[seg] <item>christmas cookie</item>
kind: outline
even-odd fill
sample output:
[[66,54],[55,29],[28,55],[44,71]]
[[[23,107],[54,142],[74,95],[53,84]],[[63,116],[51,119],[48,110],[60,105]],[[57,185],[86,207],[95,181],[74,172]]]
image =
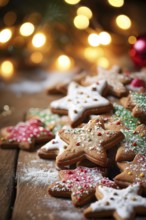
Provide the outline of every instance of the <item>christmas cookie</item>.
[[112,180],[111,182],[108,178],[104,178],[103,175],[105,171],[105,169],[97,168],[99,167],[93,168],[89,168],[81,166],[79,167],[78,167],[74,170],[61,170],[59,173],[61,180],[56,182],[50,186],[49,187],[49,194],[56,197],[67,197],[71,198],[74,205],[77,206],[82,206],[89,202],[90,201],[95,197],[95,190],[97,185],[100,184],[105,185],[109,185],[112,187],[116,187],[116,185]]
[[134,131],[132,130],[121,130],[123,133],[125,137],[121,145],[117,151],[116,157],[116,161],[120,162],[121,161],[129,161],[133,160],[134,156],[137,154],[139,154],[146,155],[146,125],[140,124]]
[[137,92],[138,90],[138,92],[141,91],[145,90],[146,88],[146,82],[143,80],[136,77],[136,78],[133,79],[129,85],[127,85],[128,90]]
[[87,87],[80,86],[80,85],[74,82],[71,83],[68,88],[68,95],[58,100],[51,102],[51,109],[53,113],[64,114],[68,114],[70,119],[71,125],[73,127],[75,127],[82,123],[84,119],[86,119],[89,115],[94,114],[98,114],[108,112],[112,109],[112,104],[106,99],[99,94],[104,90],[106,86],[105,80],[99,83],[101,84],[93,84]]
[[68,117],[66,116],[62,116],[62,117],[57,114],[53,114],[50,110],[49,108],[44,109],[36,108],[31,108],[27,111],[25,119],[28,120],[34,118],[36,118],[40,120],[44,123],[46,127],[50,128],[51,131],[55,134],[56,134],[56,132],[62,128],[62,126],[68,123]]
[[112,148],[118,144],[119,142],[123,140],[124,136],[120,131],[104,130],[104,127],[103,122],[100,117],[98,119],[94,119],[89,121],[87,125],[86,123],[83,127],[69,130],[65,130],[63,129],[59,131],[60,136],[64,142],[65,141],[68,145],[68,146],[63,153],[58,156],[57,155],[56,162],[58,167],[62,167],[73,164],[80,161],[85,158],[96,164],[100,166],[106,167],[108,162],[106,151]]
[[131,110],[134,117],[145,119],[146,117],[146,95],[145,93],[141,93],[131,92],[127,98],[121,99],[121,103],[122,103],[124,107]]
[[26,150],[30,150],[33,148],[34,148],[35,143],[41,143],[46,142],[50,140],[54,137],[53,133],[47,128],[44,125],[40,120],[36,119],[32,119],[30,120],[25,122],[21,122],[19,123],[15,126],[11,126],[4,128],[1,129],[0,134],[0,147],[5,148],[20,148]]
[[[51,141],[47,143],[38,150],[38,153],[39,157],[46,159],[52,159],[56,158],[57,155],[59,155],[64,152],[65,148],[67,148],[67,144],[60,138],[58,132],[57,133],[54,140],[53,138]],[[64,129],[66,128],[67,129],[65,126]]]
[[116,183],[121,187],[126,187],[133,183],[140,183],[142,186],[144,192],[146,195],[146,157],[142,155],[138,154],[137,154],[132,162],[126,162],[118,163],[119,168],[122,170],[122,173],[119,174],[114,178]]
[[118,97],[121,97],[127,94],[128,91],[124,85],[130,82],[132,78],[123,73],[120,73],[120,68],[116,66],[114,66],[111,70],[107,70],[103,68],[99,67],[98,68],[98,74],[96,76],[90,77],[88,76],[84,82],[84,85],[89,85],[94,82],[101,80],[106,80],[108,84],[109,88],[110,95],[111,94],[112,94]]
[[130,186],[125,189],[119,190],[121,189],[116,189],[104,186],[97,186],[96,191],[96,196],[99,201],[97,201],[93,203],[86,209],[85,208],[84,215],[88,218],[96,218],[109,217],[113,216],[116,220],[130,220],[134,219],[136,213],[137,214],[146,214],[146,198],[141,197],[143,196],[138,195],[140,191],[140,185],[136,184]]

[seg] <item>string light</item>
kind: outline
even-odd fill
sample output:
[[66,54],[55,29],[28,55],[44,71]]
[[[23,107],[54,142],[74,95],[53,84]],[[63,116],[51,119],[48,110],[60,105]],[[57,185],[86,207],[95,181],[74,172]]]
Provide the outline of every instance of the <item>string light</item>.
[[78,8],[77,11],[77,15],[84,15],[85,16],[89,19],[91,19],[93,15],[91,10],[87,7],[86,6],[82,6]]
[[0,41],[1,43],[5,43],[9,41],[11,39],[12,35],[12,31],[10,29],[6,28],[7,29],[3,29],[0,33]]
[[31,35],[34,31],[34,29],[35,29],[33,24],[29,22],[25,22],[27,23],[22,24],[20,27],[19,31],[22,36],[26,36],[26,37]]
[[30,57],[31,61],[34,63],[38,64],[42,62],[43,58],[43,57],[42,53],[38,52],[33,52]]
[[97,62],[98,66],[100,66],[104,68],[108,68],[109,66],[109,62],[107,58],[105,57],[100,57],[98,60],[98,64]]
[[69,70],[71,68],[72,62],[70,58],[66,55],[61,55],[57,58],[56,63],[56,65],[59,70],[62,71]]
[[129,36],[128,39],[129,44],[134,44],[136,41],[137,40],[135,36]]
[[6,60],[2,62],[1,65],[0,69],[1,73],[0,74],[3,78],[8,79],[12,77],[14,73],[14,66],[12,62],[8,60]]
[[16,21],[17,17],[15,12],[11,11],[7,12],[4,16],[3,20],[4,20],[5,25],[10,26],[14,25],[14,24]]
[[111,35],[107,32],[103,32],[105,31],[99,33],[99,38],[100,44],[105,45],[109,45],[111,42]]
[[95,33],[93,33],[88,36],[88,41],[89,45],[95,47],[99,45],[100,43],[99,35]]
[[63,0],[67,3],[73,5],[77,4],[81,1],[79,0]]
[[32,43],[34,47],[38,48],[44,46],[46,42],[46,36],[42,33],[38,33],[34,35],[32,39]]
[[89,24],[89,19],[84,15],[77,15],[74,19],[74,24],[77,29],[81,29],[82,30],[88,28]]
[[124,0],[108,0],[108,2],[111,6],[116,7],[122,7],[124,4]]
[[116,18],[116,23],[119,28],[126,30],[130,28],[131,26],[131,21],[129,17],[125,15],[121,14],[123,15],[118,15]]

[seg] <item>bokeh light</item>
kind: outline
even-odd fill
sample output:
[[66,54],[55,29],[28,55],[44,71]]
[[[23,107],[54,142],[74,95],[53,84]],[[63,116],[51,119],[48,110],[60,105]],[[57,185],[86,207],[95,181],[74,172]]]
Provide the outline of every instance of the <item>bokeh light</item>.
[[46,42],[46,38],[45,34],[41,33],[38,33],[34,35],[32,39],[32,43],[34,47],[38,48],[44,46]]
[[98,60],[97,65],[103,67],[104,68],[108,68],[110,63],[109,64],[109,60],[105,57],[100,57]]
[[73,5],[77,4],[81,1],[79,0],[63,0],[67,3]]
[[111,6],[116,7],[122,7],[124,4],[124,0],[108,0],[108,2]]
[[14,73],[14,66],[12,62],[8,60],[6,60],[2,62],[0,68],[0,74],[3,78],[8,79],[12,77]]
[[0,0],[0,7],[3,7],[8,4],[9,0]]
[[99,45],[100,43],[99,35],[95,33],[93,33],[88,36],[88,41],[89,45],[95,47]]
[[8,12],[4,15],[4,16],[3,20],[5,24],[5,25],[10,26],[14,25],[15,21],[16,23],[17,16],[15,12],[14,11],[10,11]]
[[129,36],[128,39],[129,44],[134,44],[136,42],[137,38],[134,36]]
[[123,15],[118,15],[116,18],[116,23],[119,28],[126,30],[130,28],[132,23],[131,22],[130,18],[128,16],[121,14]]
[[35,29],[33,24],[29,22],[25,22],[27,23],[22,24],[20,27],[19,31],[22,36],[29,36],[34,32],[34,28]]
[[74,19],[74,24],[76,28],[82,30],[88,28],[89,24],[89,19],[84,15],[77,15]]
[[91,19],[93,14],[92,15],[92,11],[90,10],[91,9],[85,6],[82,6],[78,8],[77,11],[77,15],[84,15],[85,16],[89,19]]
[[98,57],[105,55],[104,54],[104,53],[103,49],[98,47],[99,48],[88,47],[84,49],[84,57],[88,60],[92,62],[96,61]]
[[43,58],[43,56],[41,52],[33,52],[30,57],[31,61],[34,63],[38,64],[42,62]]
[[57,59],[56,61],[56,65],[57,69],[62,71],[69,70],[71,68],[72,62],[70,58],[71,57],[69,57],[66,55],[60,55]]
[[9,41],[11,39],[12,35],[12,31],[10,29],[6,28],[7,29],[3,29],[0,33],[0,41],[1,43],[5,43]]
[[111,35],[107,32],[104,31],[99,33],[99,38],[100,44],[105,45],[107,45],[111,43]]

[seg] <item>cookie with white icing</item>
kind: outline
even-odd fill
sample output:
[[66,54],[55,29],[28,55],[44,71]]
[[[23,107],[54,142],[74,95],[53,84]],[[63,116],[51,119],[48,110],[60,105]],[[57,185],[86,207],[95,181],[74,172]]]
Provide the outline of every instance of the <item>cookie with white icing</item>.
[[26,150],[30,150],[34,148],[35,147],[35,143],[44,143],[54,138],[54,136],[50,129],[45,127],[45,126],[40,120],[36,119],[32,119],[25,122],[20,122],[16,125],[3,128],[0,131],[0,147],[5,148],[3,149],[10,148],[20,148]]
[[140,185],[138,184],[134,184],[136,185],[131,185],[125,189],[116,189],[104,186],[97,186],[96,191],[96,196],[98,200],[90,205],[86,210],[85,208],[84,215],[88,218],[96,218],[109,217],[113,216],[116,220],[134,220],[135,218],[135,214],[141,214],[146,215],[146,199],[139,195],[140,191]]
[[57,166],[61,168],[69,165],[74,164],[86,158],[87,159],[96,164],[103,167],[106,167],[108,163],[108,160],[106,151],[114,147],[124,139],[124,135],[119,131],[106,130],[104,129],[104,125],[102,120],[99,116],[98,119],[95,119],[91,120],[81,128],[69,129],[62,129],[58,132],[62,140],[66,142],[68,145],[64,152],[56,157],[56,162]]
[[56,197],[67,198],[65,197],[71,198],[74,205],[77,206],[82,206],[86,204],[90,201],[95,197],[95,192],[96,186],[100,184],[112,187],[117,187],[115,183],[107,178],[103,177],[104,174],[106,170],[102,168],[102,169],[98,167],[93,168],[89,168],[81,166],[73,170],[61,170],[59,173],[61,180],[56,182],[49,186],[49,194]]
[[137,154],[132,162],[126,162],[118,163],[118,165],[122,172],[119,174],[114,178],[116,183],[121,187],[126,187],[133,183],[140,183],[142,187],[144,194],[146,194],[146,157],[144,155],[138,154]]
[[72,127],[75,127],[82,123],[86,118],[92,114],[99,114],[111,111],[112,109],[112,104],[106,99],[100,95],[106,86],[106,83],[107,82],[103,81],[99,84],[93,84],[87,87],[80,86],[80,85],[74,82],[71,83],[68,88],[68,95],[58,100],[51,102],[50,106],[53,113],[62,114],[68,114],[70,121]]

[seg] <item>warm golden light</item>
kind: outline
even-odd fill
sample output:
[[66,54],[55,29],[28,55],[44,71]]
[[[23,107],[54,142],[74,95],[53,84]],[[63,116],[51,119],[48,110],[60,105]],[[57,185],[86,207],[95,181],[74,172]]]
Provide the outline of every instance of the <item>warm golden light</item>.
[[89,8],[85,6],[82,6],[78,8],[77,11],[77,15],[83,15],[87,17],[89,19],[93,18],[92,17],[92,12]]
[[103,32],[105,31],[99,33],[99,38],[100,44],[105,45],[107,45],[111,43],[111,35],[107,32]]
[[120,15],[116,17],[116,23],[119,28],[126,30],[130,28],[131,26],[131,21],[129,17],[125,15]]
[[137,40],[135,36],[129,36],[128,39],[129,44],[134,44],[136,41]]
[[61,55],[57,58],[56,65],[58,69],[59,70],[63,71],[68,70],[71,68],[71,63],[72,65],[71,59],[66,55]]
[[14,72],[14,66],[12,62],[8,60],[4,61],[1,63],[0,71],[0,75],[4,78],[7,79],[11,78]]
[[46,36],[42,33],[38,33],[34,35],[32,39],[32,43],[34,47],[38,48],[44,46],[46,42]]
[[98,34],[94,33],[90,34],[88,37],[88,41],[89,45],[95,47],[99,45],[100,44],[100,40]]
[[0,43],[5,43],[9,41],[11,39],[12,35],[12,31],[10,29],[6,28],[7,29],[3,29],[0,33]]
[[4,20],[5,25],[10,26],[14,25],[14,24],[16,21],[17,17],[15,12],[11,11],[7,12],[4,16],[3,20]]
[[74,19],[74,23],[75,27],[82,30],[88,28],[89,24],[89,19],[84,15],[77,15]]
[[63,0],[67,3],[73,5],[77,4],[81,1],[79,0]]
[[108,68],[109,66],[109,62],[107,58],[105,57],[100,57],[98,60],[98,66],[100,66],[104,68]]
[[0,0],[0,7],[5,7],[3,6],[8,5],[6,4],[10,1],[8,0]]
[[22,24],[20,27],[19,31],[22,36],[29,36],[34,32],[34,28],[35,29],[33,24],[29,22],[25,22],[27,23]]
[[96,61],[99,56],[103,56],[104,54],[104,52],[102,48],[98,48],[88,47],[86,49],[85,47],[84,54],[85,58],[90,61],[92,62]]
[[108,2],[111,6],[116,7],[122,7],[124,4],[124,0],[108,0]]
[[42,53],[38,52],[33,52],[30,57],[30,58],[32,62],[37,64],[42,62],[43,58],[43,57]]

